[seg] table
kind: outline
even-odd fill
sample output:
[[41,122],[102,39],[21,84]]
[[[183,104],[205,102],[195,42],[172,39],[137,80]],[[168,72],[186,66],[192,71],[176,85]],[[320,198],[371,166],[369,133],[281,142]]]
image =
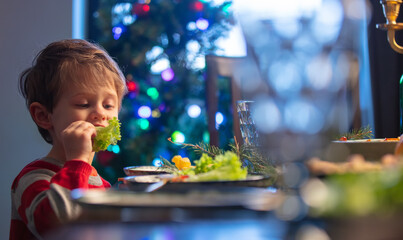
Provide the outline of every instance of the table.
[[[136,211],[125,210],[121,211],[122,221],[82,221],[69,224],[55,232],[49,234],[45,239],[48,240],[58,240],[62,239],[69,240],[121,240],[125,239],[142,240],[197,240],[201,239],[214,240],[229,239],[233,240],[238,239],[256,240],[261,239],[284,239],[287,229],[287,224],[279,220],[271,213],[259,213],[247,212],[235,209],[222,211],[218,210],[208,210],[204,209],[202,214],[196,210],[192,214],[184,212],[180,209],[172,209],[169,210],[176,219],[168,221],[130,221],[130,214],[136,214]],[[163,210],[162,215],[168,215]],[[157,212],[150,212],[150,214],[157,214]]]

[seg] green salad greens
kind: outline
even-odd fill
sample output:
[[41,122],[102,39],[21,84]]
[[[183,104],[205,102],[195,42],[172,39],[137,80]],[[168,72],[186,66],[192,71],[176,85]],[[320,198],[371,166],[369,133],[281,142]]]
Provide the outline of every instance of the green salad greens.
[[323,198],[316,206],[311,209],[313,215],[332,216],[358,216],[385,213],[391,213],[403,210],[403,168],[396,167],[380,171],[361,173],[355,173],[337,174],[328,176],[323,180],[324,188],[315,187],[314,191],[309,194],[316,195],[315,191],[320,191]]
[[113,119],[108,120],[109,125],[105,127],[96,127],[96,131],[97,133],[94,139],[93,144],[93,151],[97,152],[106,150],[108,146],[112,144],[115,145],[117,144],[117,141],[121,140],[120,128],[120,124],[119,120],[115,117]]
[[242,168],[242,164],[237,155],[230,151],[228,151],[223,154],[218,155],[213,158],[207,154],[203,154],[199,160],[194,161],[195,165],[194,167],[185,169],[178,172],[179,175],[186,175],[190,177],[186,181],[205,181],[242,180],[246,179],[247,175],[247,168]]

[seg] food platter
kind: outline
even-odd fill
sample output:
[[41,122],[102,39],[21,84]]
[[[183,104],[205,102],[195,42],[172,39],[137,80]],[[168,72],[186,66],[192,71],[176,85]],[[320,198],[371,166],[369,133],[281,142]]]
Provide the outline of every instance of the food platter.
[[363,139],[355,140],[337,141],[333,141],[329,146],[327,153],[327,160],[334,162],[346,161],[349,156],[353,154],[361,154],[366,160],[371,161],[379,161],[384,155],[389,154],[393,154],[395,150],[398,140],[396,139],[384,139],[377,138],[379,139]]

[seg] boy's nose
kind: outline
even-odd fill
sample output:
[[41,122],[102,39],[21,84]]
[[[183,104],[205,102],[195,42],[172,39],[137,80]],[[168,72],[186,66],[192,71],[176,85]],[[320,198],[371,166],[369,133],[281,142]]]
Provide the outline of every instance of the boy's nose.
[[96,120],[105,120],[106,118],[106,116],[102,115],[97,115],[93,118]]
[[106,118],[106,116],[103,109],[101,108],[103,107],[98,107],[96,108],[95,108],[92,114],[93,119],[96,120],[105,120]]

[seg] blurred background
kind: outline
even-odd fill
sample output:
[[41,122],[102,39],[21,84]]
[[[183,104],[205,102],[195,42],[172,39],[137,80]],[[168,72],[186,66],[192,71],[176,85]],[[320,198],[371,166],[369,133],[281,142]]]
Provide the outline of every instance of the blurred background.
[[[2,74],[0,101],[3,111],[0,130],[0,145],[3,161],[1,169],[1,205],[0,232],[5,239],[9,230],[10,202],[9,189],[14,178],[27,163],[46,154],[50,147],[41,139],[17,89],[18,76],[32,61],[37,52],[51,42],[67,38],[84,38],[101,44],[119,64],[126,76],[129,93],[124,100],[121,115],[123,140],[116,146],[98,154],[95,164],[101,175],[113,183],[123,174],[122,167],[137,165],[160,165],[163,158],[170,160],[176,154],[193,157],[193,152],[176,146],[167,140],[196,144],[201,142],[225,148],[234,141],[234,135],[240,140],[234,100],[253,99],[274,91],[279,96],[295,93],[299,70],[293,59],[305,60],[304,54],[310,54],[314,51],[325,53],[348,51],[349,55],[343,55],[349,69],[338,68],[329,76],[322,66],[326,66],[327,57],[316,59],[307,72],[307,79],[316,80],[311,74],[332,79],[343,79],[343,85],[349,85],[351,99],[347,104],[351,110],[345,129],[370,125],[376,138],[400,136],[399,81],[402,75],[402,56],[394,52],[387,43],[386,33],[375,28],[375,23],[385,23],[380,2],[359,0],[349,1],[336,0],[286,1],[282,3],[267,0],[255,1],[193,0],[83,1],[10,1],[0,0],[0,66]],[[263,101],[263,109],[269,110],[267,101]]]

